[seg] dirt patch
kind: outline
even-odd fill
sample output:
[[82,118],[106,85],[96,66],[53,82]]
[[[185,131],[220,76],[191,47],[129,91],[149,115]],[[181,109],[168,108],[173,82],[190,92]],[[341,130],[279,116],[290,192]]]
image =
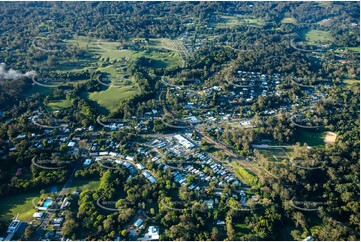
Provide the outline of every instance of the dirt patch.
[[331,144],[335,142],[336,140],[337,134],[333,132],[329,132],[331,131],[327,132],[326,137],[325,135],[324,142],[327,144]]

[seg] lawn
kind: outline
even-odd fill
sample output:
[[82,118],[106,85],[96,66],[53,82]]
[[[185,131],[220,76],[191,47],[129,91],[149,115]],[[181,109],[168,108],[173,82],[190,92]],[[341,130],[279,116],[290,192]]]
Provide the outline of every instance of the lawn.
[[303,39],[309,43],[307,44],[314,45],[318,43],[316,42],[323,42],[323,43],[331,41],[332,37],[328,31],[312,30],[310,30],[304,33],[303,34]]
[[85,93],[86,97],[91,100],[97,102],[99,106],[99,110],[103,112],[101,113],[107,112],[111,112],[115,110],[119,105],[120,101],[123,99],[129,98],[133,96],[138,93],[139,93],[139,89],[136,86],[132,85],[131,86],[117,87],[109,87],[105,90],[97,92]]
[[263,149],[257,149],[268,161],[273,162],[280,162],[285,159],[287,160],[291,155],[292,157],[293,149],[292,147],[286,148],[287,147],[282,147],[282,150],[281,148]]
[[1,219],[8,220],[10,220],[9,221],[13,219],[19,214],[18,219],[22,221],[27,221],[31,220],[33,213],[36,212],[33,208],[34,207],[33,202],[34,199],[35,205],[36,203],[40,197],[41,196],[46,198],[47,194],[41,195],[40,192],[33,192],[29,193],[24,193],[19,195],[4,197],[6,198],[1,199],[0,204],[0,215]]
[[100,181],[98,180],[93,179],[91,180],[85,180],[75,179],[72,183],[72,184],[69,188],[69,193],[71,193],[76,190],[77,191],[81,191],[79,192],[86,191],[94,191],[98,189]]
[[302,145],[305,143],[310,146],[321,147],[325,144],[324,139],[327,133],[326,131],[312,131],[306,130],[302,128],[297,128],[295,133],[296,141],[297,142],[298,142]]
[[50,111],[54,111],[62,109],[71,107],[71,102],[66,99],[62,99],[64,100],[57,100],[51,101],[46,105],[52,110]]
[[235,238],[238,239],[242,236],[247,234],[251,231],[250,230],[247,226],[246,224],[238,223],[240,224],[235,224],[234,226],[235,234]]

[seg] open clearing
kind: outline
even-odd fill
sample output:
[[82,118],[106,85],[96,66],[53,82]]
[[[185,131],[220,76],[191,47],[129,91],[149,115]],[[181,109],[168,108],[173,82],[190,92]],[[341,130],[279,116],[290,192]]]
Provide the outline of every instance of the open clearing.
[[235,28],[235,27],[247,25],[247,26],[258,27],[265,25],[265,24],[264,20],[250,16],[236,15],[232,16],[222,15],[218,15],[218,20],[211,23],[212,26],[216,28]]
[[69,101],[65,99],[61,100],[57,100],[51,101],[46,105],[52,110],[50,111],[54,111],[62,109],[71,107],[71,105],[70,101]]
[[252,174],[248,171],[246,170],[241,166],[235,162],[233,162],[231,163],[234,168],[234,171],[241,180],[244,183],[250,186],[256,186],[258,182],[258,181],[257,177]]
[[358,85],[360,84],[360,80],[354,79],[345,79],[342,81],[345,85],[349,86]]
[[38,200],[39,202],[40,197],[45,197],[49,194],[45,194],[41,195],[40,192],[33,192],[29,193],[26,193],[18,195],[5,197],[0,202],[0,218],[2,219],[11,221],[13,219],[19,214],[18,219],[22,221],[29,221],[32,217],[33,213],[36,212],[33,208],[33,206],[34,206],[32,201],[35,199],[35,204]]
[[303,34],[303,39],[309,43],[307,44],[313,45],[315,45],[319,42],[325,43],[331,41],[332,37],[328,31],[313,30],[309,30]]
[[69,187],[69,193],[71,193],[75,191],[81,192],[86,191],[94,191],[98,189],[100,181],[98,180],[85,180],[75,179],[72,183],[71,187]]
[[285,18],[280,22],[285,23],[295,24],[298,23],[296,19],[294,18]]
[[331,144],[335,142],[337,137],[337,134],[333,132],[328,131],[324,139],[324,142],[327,144]]
[[[172,40],[165,38],[152,38],[147,42],[142,38],[131,38],[126,43],[131,46],[136,43],[142,47],[138,50],[122,49],[121,43],[113,41],[104,40],[83,36],[80,36],[66,41],[68,47],[76,47],[85,51],[85,54],[78,58],[57,58],[54,64],[48,69],[60,73],[76,73],[88,71],[91,73],[99,70],[102,74],[101,78],[105,78],[103,83],[105,83],[103,90],[97,92],[87,93],[83,93],[82,96],[94,102],[94,106],[104,113],[108,113],[114,110],[119,104],[120,100],[128,98],[140,92],[130,72],[130,65],[140,57],[144,57],[152,59],[152,68],[171,68],[179,66],[182,62]],[[53,110],[69,107],[71,105],[64,100],[50,102],[48,106]],[[35,93],[47,94],[53,89],[34,85],[33,89],[28,95]],[[56,81],[49,80],[48,85],[60,85]],[[36,63],[40,68],[40,63]]]
[[295,133],[296,141],[297,142],[298,142],[302,145],[305,143],[310,146],[315,146],[315,147],[319,146],[323,146],[325,144],[324,141],[324,137],[326,136],[327,132],[323,131],[317,131],[319,132],[313,131],[311,131],[300,128],[298,128]]
[[258,152],[262,154],[268,161],[274,163],[278,162],[282,162],[283,160],[287,160],[292,156],[293,152],[293,147],[291,146],[289,147],[283,147],[277,148],[263,149],[257,148]]
[[109,112],[114,111],[119,105],[120,100],[132,97],[133,96],[139,92],[138,88],[136,86],[130,85],[132,86],[116,87],[110,87],[103,91],[97,92],[88,93],[87,96],[90,99],[97,102],[98,104],[104,108]]

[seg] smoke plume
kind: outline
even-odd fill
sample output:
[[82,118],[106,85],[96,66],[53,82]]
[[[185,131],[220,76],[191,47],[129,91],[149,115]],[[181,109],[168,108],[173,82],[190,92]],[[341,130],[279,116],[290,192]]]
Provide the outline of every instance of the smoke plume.
[[15,80],[19,79],[23,77],[27,77],[30,78],[36,75],[36,72],[34,71],[30,71],[23,74],[20,72],[16,70],[12,69],[6,70],[6,65],[5,63],[1,63],[0,66],[0,80]]

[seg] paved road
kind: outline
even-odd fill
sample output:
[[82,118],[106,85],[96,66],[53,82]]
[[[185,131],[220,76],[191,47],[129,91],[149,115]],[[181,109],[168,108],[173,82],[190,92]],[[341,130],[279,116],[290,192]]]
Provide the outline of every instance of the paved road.
[[[245,169],[250,171],[259,177],[261,177],[268,178],[264,176],[267,174],[269,178],[270,177],[274,178],[279,179],[278,177],[268,171],[264,169],[261,170],[261,169],[253,165],[232,152],[232,148],[223,142],[218,140],[214,140],[214,139],[206,135],[201,129],[202,125],[198,125],[196,126],[191,126],[188,128],[193,129],[199,134],[199,135],[209,142],[215,145],[215,147],[216,147],[221,150],[227,155],[235,161],[241,166]],[[172,115],[172,116],[177,119],[177,114],[172,111],[168,106],[164,97],[162,101],[163,103],[164,110],[168,115]],[[221,162],[227,166],[232,166],[230,167],[235,168],[234,165],[225,162]],[[161,96],[158,97],[161,98]]]
[[45,211],[44,217],[36,231],[33,237],[34,240],[41,240],[42,236],[43,236],[45,227],[48,226],[51,221],[51,218],[54,213],[59,209],[58,207],[58,203],[63,200],[64,197],[68,191],[68,189],[71,185],[74,177],[75,172],[78,170],[82,163],[81,161],[78,161],[75,166],[73,171],[68,180],[65,184],[60,192],[57,196],[54,203],[49,208],[46,212]]

